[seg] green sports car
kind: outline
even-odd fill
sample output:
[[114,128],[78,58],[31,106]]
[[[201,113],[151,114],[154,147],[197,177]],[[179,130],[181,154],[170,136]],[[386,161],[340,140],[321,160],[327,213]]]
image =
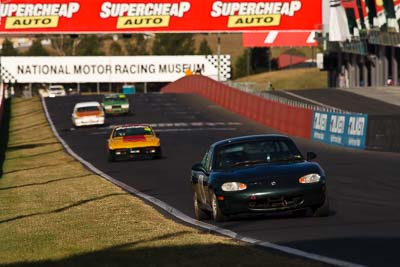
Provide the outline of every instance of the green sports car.
[[102,105],[104,109],[106,114],[110,115],[127,114],[130,112],[130,104],[128,98],[123,94],[108,94],[110,95],[105,95],[103,101],[102,100]]
[[205,155],[202,162],[195,164],[192,168],[191,182],[193,190],[194,211],[196,219],[204,219],[211,215],[215,221],[221,221],[232,215],[245,214],[253,214],[283,212],[300,212],[307,215],[311,211],[314,216],[326,216],[330,214],[328,198],[326,190],[326,178],[325,173],[318,163],[310,161],[317,156],[312,152],[308,152],[305,159],[289,136],[272,135],[259,135],[238,137],[224,140],[212,144]]

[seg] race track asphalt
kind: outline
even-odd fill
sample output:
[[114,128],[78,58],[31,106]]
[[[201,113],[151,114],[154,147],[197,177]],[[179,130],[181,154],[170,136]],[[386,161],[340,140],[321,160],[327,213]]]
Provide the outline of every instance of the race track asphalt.
[[[149,195],[154,196],[188,215],[193,216],[192,195],[189,181],[191,165],[201,160],[203,154],[212,142],[229,137],[244,135],[277,132],[271,129],[250,121],[226,110],[196,95],[166,94],[139,94],[132,96],[133,114],[127,116],[106,118],[108,126],[73,129],[71,121],[71,113],[74,104],[81,101],[100,100],[100,96],[69,96],[45,100],[52,120],[60,135],[76,153],[107,174]],[[342,260],[369,266],[400,266],[400,261],[398,253],[400,245],[400,154],[362,151],[330,146],[302,139],[294,138],[302,152],[313,151],[318,155],[317,160],[326,171],[328,178],[328,191],[333,212],[329,217],[320,218],[285,216],[268,216],[253,218],[240,218],[217,224],[242,235]],[[109,163],[107,159],[106,141],[110,130],[110,126],[124,123],[152,123],[160,135],[164,156],[162,160],[144,160]]]

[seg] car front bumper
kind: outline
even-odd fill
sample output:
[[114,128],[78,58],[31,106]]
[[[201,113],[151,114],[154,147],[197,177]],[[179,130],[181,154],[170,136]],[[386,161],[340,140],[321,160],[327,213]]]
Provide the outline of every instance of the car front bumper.
[[125,114],[129,113],[130,109],[129,107],[122,107],[118,105],[114,107],[106,106],[104,110],[107,115],[112,115]]
[[223,214],[227,215],[259,213],[269,213],[289,211],[298,210],[306,208],[316,208],[321,206],[325,200],[326,188],[325,184],[319,183],[314,185],[300,185],[294,188],[278,188],[274,190],[246,190],[238,192],[224,192],[222,191],[216,192],[217,197],[223,197],[223,200],[219,200],[219,206]]
[[99,125],[103,125],[105,121],[104,117],[86,117],[88,118],[83,118],[73,119],[73,123],[76,127],[87,126]]
[[110,150],[109,151],[110,154],[113,158],[118,159],[132,159],[142,157],[161,157],[161,147],[156,147],[152,146],[150,147],[129,148]]

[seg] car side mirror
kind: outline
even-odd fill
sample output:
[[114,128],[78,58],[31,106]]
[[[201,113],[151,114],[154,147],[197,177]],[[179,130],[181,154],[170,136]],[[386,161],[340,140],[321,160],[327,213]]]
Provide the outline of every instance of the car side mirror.
[[206,172],[203,165],[201,163],[197,163],[192,166],[192,171],[204,172],[204,173]]
[[318,156],[313,152],[307,152],[307,161],[309,161],[316,158]]

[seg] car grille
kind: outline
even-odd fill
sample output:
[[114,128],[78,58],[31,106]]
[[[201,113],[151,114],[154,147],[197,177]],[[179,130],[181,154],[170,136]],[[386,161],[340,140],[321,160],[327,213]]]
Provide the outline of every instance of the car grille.
[[121,105],[112,105],[112,108],[115,109],[120,109],[121,107]]
[[272,198],[268,198],[251,201],[248,204],[248,205],[250,209],[259,210],[265,210],[272,209],[270,210],[281,209],[287,209],[294,208],[300,205],[304,202],[303,196],[297,195],[299,196],[283,196]]

